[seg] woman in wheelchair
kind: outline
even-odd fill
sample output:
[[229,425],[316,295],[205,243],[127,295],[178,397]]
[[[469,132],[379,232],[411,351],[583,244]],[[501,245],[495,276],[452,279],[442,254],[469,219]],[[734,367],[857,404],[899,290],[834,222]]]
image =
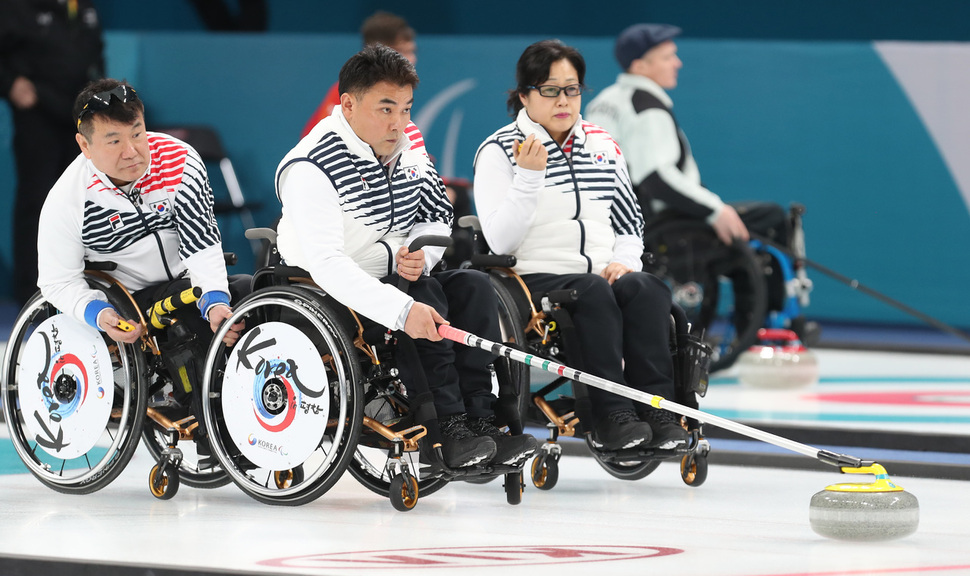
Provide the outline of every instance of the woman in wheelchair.
[[[443,461],[449,468],[524,462],[537,447],[531,435],[506,435],[495,426],[490,366],[496,357],[464,347],[455,348],[437,334],[436,325],[451,320],[457,325],[497,336],[497,299],[485,274],[468,270],[447,271],[432,277],[426,274],[441,258],[443,247],[408,252],[409,240],[426,234],[450,235],[453,212],[440,179],[422,145],[413,143],[418,131],[408,122],[418,77],[411,63],[394,51],[379,45],[365,49],[346,62],[339,73],[340,106],[295,146],[280,163],[275,180],[283,211],[278,227],[278,250],[286,265],[307,269],[314,282],[336,301],[389,330],[402,330],[414,340],[420,356],[420,366],[402,366],[404,383],[413,380],[407,370],[423,370],[432,393],[439,424]],[[401,278],[411,282],[407,294],[396,286]],[[432,451],[421,450],[422,459]]]
[[[580,113],[586,62],[577,50],[553,39],[535,43],[524,50],[517,64],[515,87],[507,103],[516,120],[485,139],[476,154],[474,185],[476,206],[486,241],[495,253],[516,255],[515,269],[533,294],[553,290],[574,289],[579,296],[572,310],[580,351],[566,350],[570,363],[580,369],[648,393],[668,397],[674,396],[673,367],[669,348],[671,304],[670,290],[657,278],[641,271],[643,220],[619,147],[603,129],[582,120]],[[687,445],[688,435],[676,416],[597,389],[589,389],[594,421],[593,440],[608,451],[640,446],[672,449]]]

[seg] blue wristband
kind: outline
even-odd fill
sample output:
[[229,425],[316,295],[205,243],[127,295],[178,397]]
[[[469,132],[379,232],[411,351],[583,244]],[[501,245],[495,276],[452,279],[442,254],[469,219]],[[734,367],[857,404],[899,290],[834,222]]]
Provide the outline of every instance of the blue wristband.
[[211,307],[218,304],[230,305],[230,299],[228,293],[216,290],[215,290],[204,293],[198,301],[198,307],[204,319],[208,319],[208,312]]
[[84,312],[84,318],[86,323],[98,330],[101,331],[101,329],[97,323],[97,319],[100,312],[106,309],[114,309],[109,303],[99,300],[91,300],[86,306]]

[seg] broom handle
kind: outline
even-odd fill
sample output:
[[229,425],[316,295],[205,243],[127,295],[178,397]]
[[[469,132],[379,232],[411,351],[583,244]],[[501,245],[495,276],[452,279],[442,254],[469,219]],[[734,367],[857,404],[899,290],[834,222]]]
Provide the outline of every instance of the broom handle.
[[660,396],[648,394],[587,373],[515,349],[505,345],[496,343],[448,325],[440,325],[437,330],[443,338],[472,347],[476,347],[544,371],[548,372],[646,404],[707,423],[819,460],[824,463],[840,467],[858,468],[865,464],[861,459],[816,448],[797,442],[667,400]]

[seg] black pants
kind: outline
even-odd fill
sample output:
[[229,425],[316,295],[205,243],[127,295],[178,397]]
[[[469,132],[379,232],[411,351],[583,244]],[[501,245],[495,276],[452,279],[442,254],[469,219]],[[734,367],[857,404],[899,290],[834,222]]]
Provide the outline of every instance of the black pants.
[[75,130],[70,122],[58,121],[35,109],[23,110],[12,109],[14,134],[13,143],[17,176],[16,198],[12,216],[13,246],[13,296],[21,307],[37,290],[38,258],[37,251],[39,215],[50,190],[66,168],[80,153],[74,134]]
[[[497,356],[489,352],[444,340],[435,342],[419,338],[415,342],[433,399],[438,418],[463,413],[473,417],[492,416],[495,397],[492,393],[491,368]],[[408,293],[417,301],[431,306],[453,326],[493,341],[501,341],[498,319],[498,300],[486,274],[472,270],[461,269],[441,272],[430,277],[424,276],[409,285]],[[399,369],[404,383],[412,382],[414,366],[401,365]],[[398,285],[399,276],[395,273],[381,280],[387,283]]]
[[730,204],[737,212],[740,218],[750,232],[765,237],[778,244],[788,247],[790,242],[791,226],[787,211],[779,204],[768,202],[739,202]]
[[[176,335],[181,333],[170,328],[164,330],[157,336],[164,357],[165,351],[186,346],[192,355],[192,369],[187,370],[191,386],[191,391],[180,390],[178,377],[172,373],[175,389],[175,398],[181,401],[188,400],[191,412],[195,415],[199,425],[199,437],[205,434],[201,405],[201,392],[205,359],[214,335],[209,322],[204,318],[195,303],[181,307],[171,314],[178,322],[189,329],[185,336],[190,342],[179,341]],[[191,281],[186,278],[180,278],[175,280],[161,283],[136,291],[133,295],[138,306],[144,314],[147,309],[146,320],[150,317],[150,309],[157,301],[191,288]],[[251,292],[252,277],[248,275],[231,275],[229,279],[230,301],[233,305]]]
[[[647,393],[674,399],[673,366],[669,347],[671,324],[671,292],[659,278],[647,273],[637,272],[623,275],[611,285],[597,274],[530,274],[521,276],[534,296],[553,290],[576,289],[579,299],[569,308],[575,328],[580,351],[579,368],[595,375]],[[595,420],[599,421],[615,410],[636,409],[637,405],[632,400],[589,386],[589,395]],[[576,358],[576,351],[566,350],[568,358]]]

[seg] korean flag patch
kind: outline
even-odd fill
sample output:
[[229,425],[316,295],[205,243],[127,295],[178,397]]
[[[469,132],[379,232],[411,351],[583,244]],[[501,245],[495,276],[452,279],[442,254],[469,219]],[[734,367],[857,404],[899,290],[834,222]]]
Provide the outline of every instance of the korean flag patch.
[[595,151],[591,153],[591,157],[593,164],[598,165],[602,165],[607,163],[608,157],[606,153],[602,151]]
[[408,166],[403,169],[406,177],[408,181],[412,181],[417,180],[420,176],[420,172],[416,166]]
[[112,231],[118,230],[123,224],[123,222],[120,213],[116,212],[108,216],[108,222],[111,227]]
[[170,211],[170,207],[168,199],[164,199],[162,200],[151,204],[151,209],[156,213],[161,215],[165,215]]

